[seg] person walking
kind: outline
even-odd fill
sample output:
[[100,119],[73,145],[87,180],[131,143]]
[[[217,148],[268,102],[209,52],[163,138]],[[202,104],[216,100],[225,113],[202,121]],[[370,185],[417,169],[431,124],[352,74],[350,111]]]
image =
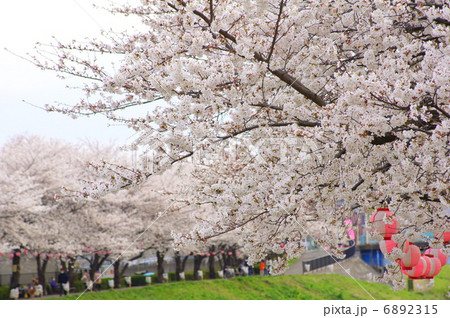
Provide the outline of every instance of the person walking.
[[260,275],[263,276],[265,275],[265,262],[263,261],[261,261],[260,266]]
[[67,291],[65,290],[63,285],[67,284],[69,280],[67,273],[61,268],[60,274],[58,275],[58,279],[59,289],[60,287],[59,295],[62,296],[62,294],[67,295]]

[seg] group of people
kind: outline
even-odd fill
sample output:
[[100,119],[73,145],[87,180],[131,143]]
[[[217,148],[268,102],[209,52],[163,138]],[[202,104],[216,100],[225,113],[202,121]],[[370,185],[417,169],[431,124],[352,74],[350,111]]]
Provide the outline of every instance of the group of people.
[[[234,275],[245,276],[250,276],[254,275],[254,267],[248,265],[247,261],[246,261],[242,263],[238,266],[237,273],[236,275],[235,271],[233,267],[227,265],[223,267],[223,269],[219,275],[221,278],[222,272],[225,278],[231,278],[236,276]],[[265,276],[270,275],[271,260],[267,260],[267,262],[262,260],[259,264],[259,273],[261,276]]]
[[32,279],[31,283],[25,286],[13,288],[10,292],[10,298],[14,299],[23,298],[27,298],[42,297],[43,295],[43,288],[42,286],[36,278],[32,278]]

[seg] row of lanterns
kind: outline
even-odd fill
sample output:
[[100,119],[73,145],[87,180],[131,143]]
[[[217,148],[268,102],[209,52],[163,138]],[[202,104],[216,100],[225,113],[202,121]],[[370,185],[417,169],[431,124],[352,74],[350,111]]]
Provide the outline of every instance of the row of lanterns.
[[[45,258],[46,256],[49,258],[54,258],[52,257],[58,258],[62,258],[60,257],[66,258],[67,256],[67,254],[66,253],[62,254],[56,253],[58,254],[47,253],[49,254],[44,253],[40,253],[40,254],[37,252],[29,253],[29,251],[28,250],[24,250],[21,252],[18,251],[18,252],[8,254],[9,258],[13,258],[14,256],[21,257],[21,256],[30,254],[36,257],[40,255],[40,258]],[[1,254],[0,252],[0,256],[6,256],[7,253],[2,252]]]
[[[44,257],[48,256],[48,258],[62,258],[60,257],[67,258],[67,254],[66,253],[62,254],[42,253],[40,254],[37,252],[33,252],[32,255],[36,257],[40,255],[41,258],[46,258]],[[219,253],[222,254],[231,255],[234,253],[222,250],[221,252],[203,253],[187,252],[181,251],[187,255],[191,255],[191,254],[195,256],[198,255],[205,256],[209,257],[211,255],[215,255]],[[112,251],[96,251],[92,248],[85,247],[83,248],[84,252],[93,253],[95,253],[99,255],[111,255]],[[30,253],[29,251],[25,249],[22,252],[18,251],[14,253],[9,253],[9,258],[13,258],[15,256],[19,257]],[[8,254],[1,251],[0,256],[5,256]],[[239,251],[235,251],[236,255],[238,255],[241,253]]]
[[[397,226],[397,222],[393,217],[393,213],[388,209],[384,208],[382,209],[378,209],[370,218],[375,230],[383,236],[384,240],[379,242],[379,247],[383,254],[387,254],[392,252],[394,248],[400,248],[405,255],[396,261],[400,266],[403,273],[412,279],[430,279],[439,274],[441,267],[446,265],[447,261],[447,255],[443,253],[440,249],[435,249],[429,248],[422,255],[419,248],[407,240],[405,240],[402,244],[398,244],[391,239],[393,235],[398,233]],[[443,239],[445,245],[450,242],[450,232],[445,232],[439,235],[434,235],[439,239]]]
[[[46,258],[44,257],[53,258],[66,258],[69,254],[69,256],[73,256],[73,254],[61,253],[40,253],[36,251],[31,253],[29,250],[25,249],[21,251],[17,251],[13,253],[9,253],[1,252],[0,255],[2,257],[8,255],[10,259],[16,256],[18,257],[28,255],[32,255],[35,257],[40,256],[40,258]],[[111,255],[112,251],[102,251],[98,250],[100,251],[95,251],[96,254],[101,255]],[[83,250],[86,252],[94,252],[93,248],[84,247]]]

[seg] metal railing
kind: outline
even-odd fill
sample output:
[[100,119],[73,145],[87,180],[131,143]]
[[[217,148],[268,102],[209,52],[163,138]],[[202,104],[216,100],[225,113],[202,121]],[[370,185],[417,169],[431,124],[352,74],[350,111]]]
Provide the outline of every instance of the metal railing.
[[331,265],[336,263],[347,259],[355,255],[356,251],[356,246],[354,241],[351,246],[343,250],[345,257],[341,259],[333,256],[331,255],[327,255],[316,259],[305,261],[302,262],[303,269],[303,273],[309,272],[326,266]]

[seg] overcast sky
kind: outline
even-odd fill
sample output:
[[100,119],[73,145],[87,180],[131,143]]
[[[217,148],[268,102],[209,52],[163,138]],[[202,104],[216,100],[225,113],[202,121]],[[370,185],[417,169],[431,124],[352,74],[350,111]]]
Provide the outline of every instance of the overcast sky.
[[[119,18],[112,16],[108,13],[91,7],[93,2],[97,5],[107,4],[107,0],[32,0],[10,1],[4,0],[0,5],[0,143],[4,143],[10,137],[17,134],[36,134],[74,141],[87,138],[92,140],[109,141],[114,140],[121,144],[131,140],[135,132],[123,126],[110,126],[102,116],[98,116],[74,120],[66,116],[53,113],[48,113],[40,109],[32,107],[28,103],[40,106],[57,101],[72,102],[78,101],[81,96],[80,92],[65,89],[65,83],[56,77],[55,73],[39,70],[31,64],[4,50],[6,48],[20,55],[32,53],[36,42],[49,43],[53,36],[61,40],[82,39],[88,36],[99,34],[101,27],[108,29],[115,24],[126,25],[130,19]],[[117,2],[126,2],[126,0],[117,0]]]

